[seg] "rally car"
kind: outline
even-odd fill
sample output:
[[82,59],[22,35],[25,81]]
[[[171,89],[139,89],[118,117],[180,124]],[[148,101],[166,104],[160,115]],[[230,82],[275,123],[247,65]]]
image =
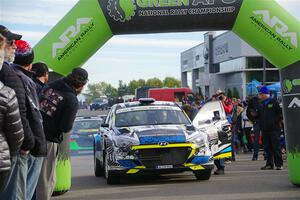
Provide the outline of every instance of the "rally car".
[[70,149],[72,152],[87,151],[92,151],[93,149],[93,144],[94,138],[93,140],[93,135],[99,131],[100,127],[100,126],[103,121],[100,117],[77,117],[74,122],[70,137]]
[[[177,104],[170,102],[162,102],[151,99],[141,99],[137,102],[115,104],[111,109],[105,121],[102,125],[99,133],[95,134],[94,147],[94,165],[95,177],[104,176],[108,184],[114,184],[119,183],[121,177],[136,174],[141,174],[149,172],[161,174],[166,173],[176,173],[186,171],[192,171],[198,180],[208,180],[211,175],[211,171],[214,167],[213,160],[213,154],[211,150],[211,145],[223,145],[217,140],[216,144],[209,141],[209,135],[204,131],[206,127],[195,128],[187,116]],[[213,120],[220,120],[216,116]],[[222,153],[217,152],[220,157]],[[226,129],[226,134],[230,135]]]

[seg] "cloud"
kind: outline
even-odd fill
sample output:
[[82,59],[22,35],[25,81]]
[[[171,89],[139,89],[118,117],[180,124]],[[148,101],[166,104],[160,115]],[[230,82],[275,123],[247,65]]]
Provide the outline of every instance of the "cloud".
[[0,18],[1,23],[14,24],[19,23],[17,24],[30,25],[42,25],[53,26],[75,5],[78,0],[28,0],[24,1],[16,0],[1,0],[1,9],[0,7],[1,15],[0,13],[1,19]]
[[[115,47],[119,46],[132,47],[132,46],[139,47],[149,47],[170,48],[189,48],[196,45],[200,43],[202,41],[197,40],[177,39],[160,39],[157,35],[158,39],[151,39],[135,38],[131,36],[130,37],[124,36],[116,36],[114,37],[108,41],[107,45],[111,47],[113,46]],[[23,39],[30,41],[34,44],[43,38],[47,33],[47,32],[34,31],[16,30],[13,29],[12,31],[23,35]]]
[[199,44],[199,40],[179,40],[175,39],[173,40],[167,39],[169,40],[163,39],[147,39],[133,38],[119,37],[115,37],[117,38],[113,38],[109,43],[109,44],[114,45],[119,45],[134,46],[138,46],[157,47],[167,48],[178,47],[187,48]]
[[300,17],[300,1],[298,0],[276,0],[277,2],[291,14],[295,16],[299,21]]
[[47,32],[32,31],[16,30],[12,29],[13,32],[20,34],[24,37],[21,38],[27,41],[30,41],[31,45],[33,46],[47,34]]

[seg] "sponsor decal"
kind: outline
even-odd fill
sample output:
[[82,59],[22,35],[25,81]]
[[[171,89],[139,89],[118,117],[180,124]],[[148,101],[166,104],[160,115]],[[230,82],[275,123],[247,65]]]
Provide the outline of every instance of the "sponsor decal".
[[158,145],[161,146],[167,146],[168,144],[168,142],[159,142]]
[[290,80],[286,79],[288,80],[284,80],[283,83],[283,91],[286,93],[290,93],[292,91],[295,86],[300,86],[300,79],[296,79]]
[[93,18],[78,18],[76,21],[76,25],[72,25],[67,28],[59,37],[60,41],[52,44],[52,58],[57,58],[59,61],[68,56],[68,54],[72,52],[85,38],[86,35],[95,28],[95,25],[93,21]]
[[289,105],[288,108],[300,108],[300,99],[297,97],[293,98],[293,99]]
[[215,56],[221,56],[228,53],[229,51],[229,47],[228,43],[224,43],[226,44],[222,44],[216,47],[215,46],[215,50],[214,53],[215,51]]
[[261,30],[259,31],[264,31],[268,36],[270,38],[278,43],[279,45],[288,50],[292,50],[296,48],[298,48],[298,41],[297,37],[298,37],[296,32],[291,32],[289,26],[276,16],[271,16],[269,10],[256,10],[252,12],[254,15],[250,17],[250,18],[255,25]]
[[52,117],[60,103],[60,102],[64,100],[63,96],[51,88],[47,88],[49,89],[44,90],[41,98],[43,99],[40,102],[40,111],[43,112],[49,116]]
[[135,15],[136,7],[134,0],[109,0],[107,8],[109,16],[113,18],[116,22],[117,21],[123,22],[131,20],[131,18]]
[[[135,16],[143,17],[158,16],[173,16],[196,15],[211,14],[232,13],[235,11],[235,7],[229,4],[234,4],[237,0],[223,0],[219,1],[211,0],[109,0],[107,5],[108,15],[116,21],[120,22],[124,22],[129,21]],[[219,6],[221,2],[224,6],[213,7],[218,3]],[[200,9],[199,6],[207,6]]]

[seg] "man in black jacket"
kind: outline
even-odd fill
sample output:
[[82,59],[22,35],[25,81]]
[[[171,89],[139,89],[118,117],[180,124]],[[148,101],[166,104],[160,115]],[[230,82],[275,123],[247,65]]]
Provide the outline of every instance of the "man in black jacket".
[[246,114],[248,118],[253,124],[254,136],[253,151],[253,155],[252,160],[255,161],[258,159],[259,147],[260,128],[259,117],[259,110],[261,110],[261,105],[258,97],[255,96],[248,99],[248,104],[246,112]]
[[75,119],[78,108],[78,104],[77,95],[80,94],[88,80],[88,73],[83,69],[79,68],[75,68],[68,76],[59,80],[55,81],[51,83],[43,89],[41,96],[40,103],[41,111],[43,118],[43,123],[47,141],[47,159],[45,159],[43,165],[36,192],[37,193],[36,198],[38,200],[47,200],[51,197],[55,184],[55,177],[57,149],[57,145],[62,142],[63,138],[63,134],[68,132],[72,129],[73,123]]
[[27,115],[32,132],[34,136],[35,141],[34,148],[30,150],[29,154],[24,155],[20,155],[20,163],[27,168],[20,175],[17,185],[17,192],[16,190],[17,199],[31,199],[35,190],[42,165],[44,157],[47,155],[46,150],[46,142],[45,135],[43,129],[42,118],[41,114],[39,110],[39,102],[38,97],[36,91],[36,86],[32,79],[34,74],[31,72],[32,62],[34,58],[34,53],[30,45],[26,42],[22,40],[17,40],[16,43],[17,48],[15,54],[15,58],[14,63],[12,66],[22,81],[25,88],[26,97],[27,103]]
[[[11,157],[15,157],[19,151],[23,141],[24,135],[21,121],[20,117],[19,108],[15,92],[11,88],[7,87],[0,81],[0,192],[5,189],[7,177],[11,168]],[[1,71],[4,60],[4,47],[6,40],[0,33],[0,73]]]
[[262,106],[259,112],[259,117],[260,127],[262,131],[263,139],[267,156],[267,161],[265,166],[260,169],[264,170],[273,169],[275,164],[277,170],[281,170],[283,165],[282,156],[280,146],[280,137],[281,129],[280,125],[282,120],[282,112],[280,107],[277,101],[270,96],[270,92],[265,86],[260,89],[259,97],[261,100]]
[[9,199],[16,200],[16,192],[17,182],[19,178],[19,174],[21,173],[20,167],[20,163],[17,161],[20,155],[24,155],[28,154],[30,150],[34,149],[35,142],[34,138],[29,122],[27,118],[27,102],[24,85],[21,80],[11,66],[10,66],[14,59],[16,47],[15,40],[19,40],[22,36],[11,32],[4,26],[0,25],[0,34],[5,37],[6,41],[5,48],[5,61],[2,67],[0,74],[0,81],[5,85],[11,88],[15,91],[17,97],[24,133],[24,139],[23,143],[19,152],[16,156],[12,156],[11,160],[12,162],[12,169],[10,172],[8,180],[8,185],[6,189],[0,194],[2,199],[11,200]]

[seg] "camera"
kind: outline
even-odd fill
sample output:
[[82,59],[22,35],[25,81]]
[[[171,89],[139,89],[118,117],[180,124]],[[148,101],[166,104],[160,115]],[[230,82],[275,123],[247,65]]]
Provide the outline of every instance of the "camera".
[[217,98],[221,101],[223,101],[223,96],[222,95]]

